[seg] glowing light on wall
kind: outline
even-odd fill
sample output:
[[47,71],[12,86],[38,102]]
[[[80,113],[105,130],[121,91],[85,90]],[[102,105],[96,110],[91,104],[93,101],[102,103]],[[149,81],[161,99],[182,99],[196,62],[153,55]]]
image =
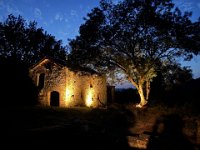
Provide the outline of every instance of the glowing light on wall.
[[66,92],[66,101],[69,102],[70,100],[70,99],[72,92],[69,87],[68,89],[67,87]]
[[86,96],[86,106],[90,107],[92,105],[93,101],[92,96],[93,98],[93,92],[91,87],[88,91],[87,95]]

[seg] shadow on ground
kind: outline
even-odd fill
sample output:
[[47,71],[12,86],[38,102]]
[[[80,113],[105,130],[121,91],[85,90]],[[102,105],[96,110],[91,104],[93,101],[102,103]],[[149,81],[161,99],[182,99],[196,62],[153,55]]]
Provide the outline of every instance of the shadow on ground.
[[172,114],[168,115],[164,115],[159,118],[158,118],[153,127],[153,132],[150,137],[149,139],[149,143],[147,145],[147,149],[150,150],[195,150],[194,145],[187,139],[186,135],[184,135],[183,131],[184,123],[182,119],[179,115],[175,114]]
[[[8,118],[3,119],[8,123],[4,127],[6,132],[3,137],[5,141],[7,148],[11,147],[20,148],[36,148],[43,147],[46,149],[50,148],[79,149],[118,149],[125,150],[134,148],[130,148],[126,137],[129,133],[128,128],[134,124],[135,115],[131,114],[133,113],[122,107],[113,108],[115,107],[107,109],[92,109],[84,111],[75,111],[59,112],[54,109],[54,113],[50,112],[46,112],[39,110],[13,110],[9,113]],[[53,119],[51,115],[55,115]],[[42,124],[38,128],[38,124]],[[62,118],[60,122],[59,118]]]

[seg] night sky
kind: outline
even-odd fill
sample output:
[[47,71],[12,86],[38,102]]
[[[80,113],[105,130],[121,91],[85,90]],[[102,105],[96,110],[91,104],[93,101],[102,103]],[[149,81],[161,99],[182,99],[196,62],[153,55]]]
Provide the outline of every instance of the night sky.
[[[9,14],[13,14],[16,16],[20,15],[27,21],[31,21],[35,20],[38,24],[38,27],[42,27],[46,31],[54,36],[59,40],[61,39],[64,45],[68,44],[68,39],[71,39],[78,35],[79,26],[84,23],[83,16],[84,18],[89,11],[100,3],[98,0],[0,0],[0,20],[1,22],[5,20]],[[195,22],[200,15],[200,0],[174,0],[174,3],[183,11],[192,11],[193,15],[191,19]],[[200,56],[194,58],[191,62],[187,63],[183,63],[183,65],[191,66],[192,70],[193,70],[194,78],[200,77]],[[118,0],[113,0],[116,1]]]

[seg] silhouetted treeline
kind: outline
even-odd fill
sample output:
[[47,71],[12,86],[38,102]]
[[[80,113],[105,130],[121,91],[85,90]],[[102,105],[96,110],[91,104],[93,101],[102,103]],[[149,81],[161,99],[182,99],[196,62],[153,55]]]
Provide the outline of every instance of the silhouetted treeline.
[[4,22],[0,22],[0,67],[1,71],[0,76],[0,86],[1,92],[0,90],[1,105],[31,105],[36,103],[37,91],[36,87],[32,84],[32,80],[29,78],[28,71],[29,67],[44,57],[47,56],[66,61],[66,47],[62,46],[62,40],[56,40],[55,37],[49,34],[41,28],[37,28],[37,23],[34,21],[28,23],[20,16],[16,17],[11,14]]
[[[153,88],[151,93],[150,94],[150,98],[149,103],[150,105],[159,104],[163,104],[167,106],[176,106],[177,108],[180,106],[184,106],[186,107],[188,111],[192,111],[192,113],[200,114],[199,108],[200,106],[200,99],[199,101],[200,95],[200,78],[196,78],[198,79],[192,79],[184,83],[178,84],[174,84],[172,88],[167,88],[160,84],[159,83],[158,85],[159,79],[158,82],[154,82],[152,88]],[[136,89],[130,89],[132,88],[128,89],[116,89],[115,96],[115,102],[118,103],[122,104],[129,103],[135,103],[139,102],[139,96],[137,93]]]
[[53,58],[64,60],[66,59],[66,47],[62,46],[62,41],[60,40],[56,40],[55,37],[49,34],[41,28],[37,28],[37,23],[34,21],[27,23],[22,17],[22,16],[15,17],[15,16],[11,14],[12,15],[8,15],[8,17],[4,22],[0,22],[0,56],[5,58],[10,57],[27,65],[31,65],[35,63],[41,59],[45,56],[49,56]]
[[200,99],[199,101],[200,95],[200,78],[196,78],[198,79],[193,79],[183,84],[174,86],[172,89],[166,91],[163,95],[162,99],[164,103],[165,104],[169,106],[176,106],[174,105],[181,106],[185,106],[189,108],[187,109],[191,109],[194,113],[200,113],[199,109],[200,105]]
[[26,66],[18,61],[12,58],[11,57],[6,59],[1,57],[0,58],[0,67],[1,71],[0,76],[0,107],[6,106],[25,105],[33,105],[37,103],[37,89],[28,75],[28,70]]

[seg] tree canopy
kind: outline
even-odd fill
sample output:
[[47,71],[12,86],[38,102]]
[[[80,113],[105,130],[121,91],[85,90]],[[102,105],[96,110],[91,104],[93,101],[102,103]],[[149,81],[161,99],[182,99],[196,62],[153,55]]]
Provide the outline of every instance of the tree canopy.
[[57,59],[66,60],[66,54],[65,47],[62,46],[62,40],[56,40],[54,36],[50,35],[41,28],[37,28],[37,24],[35,21],[27,23],[21,16],[16,17],[10,14],[4,22],[0,22],[0,66],[1,70],[0,77],[0,85],[2,96],[6,98],[2,100],[1,105],[32,105],[37,103],[38,89],[33,83],[29,76],[29,72],[28,67],[41,59],[45,56],[49,56]]
[[8,17],[4,22],[0,22],[0,56],[6,58],[10,57],[24,63],[28,65],[30,65],[36,62],[45,56],[50,56],[54,58],[63,59],[61,60],[66,60],[66,52],[61,40],[56,40],[55,37],[49,34],[42,29],[37,27],[37,23],[34,21],[28,23],[20,16],[16,17],[11,14]]
[[70,58],[74,65],[80,65],[85,67],[89,67],[97,71],[102,72],[115,71],[124,73],[126,77],[137,89],[141,100],[137,106],[142,107],[147,103],[150,91],[150,83],[157,74],[158,70],[164,67],[176,64],[176,57],[183,57],[187,60],[191,60],[192,54],[199,54],[200,50],[200,19],[196,22],[192,22],[190,19],[192,12],[186,12],[182,13],[178,8],[175,8],[173,2],[170,0],[123,0],[116,4],[109,0],[102,0],[99,7],[94,8],[87,16],[85,19],[85,23],[80,26],[80,35],[70,41],[71,51]]

